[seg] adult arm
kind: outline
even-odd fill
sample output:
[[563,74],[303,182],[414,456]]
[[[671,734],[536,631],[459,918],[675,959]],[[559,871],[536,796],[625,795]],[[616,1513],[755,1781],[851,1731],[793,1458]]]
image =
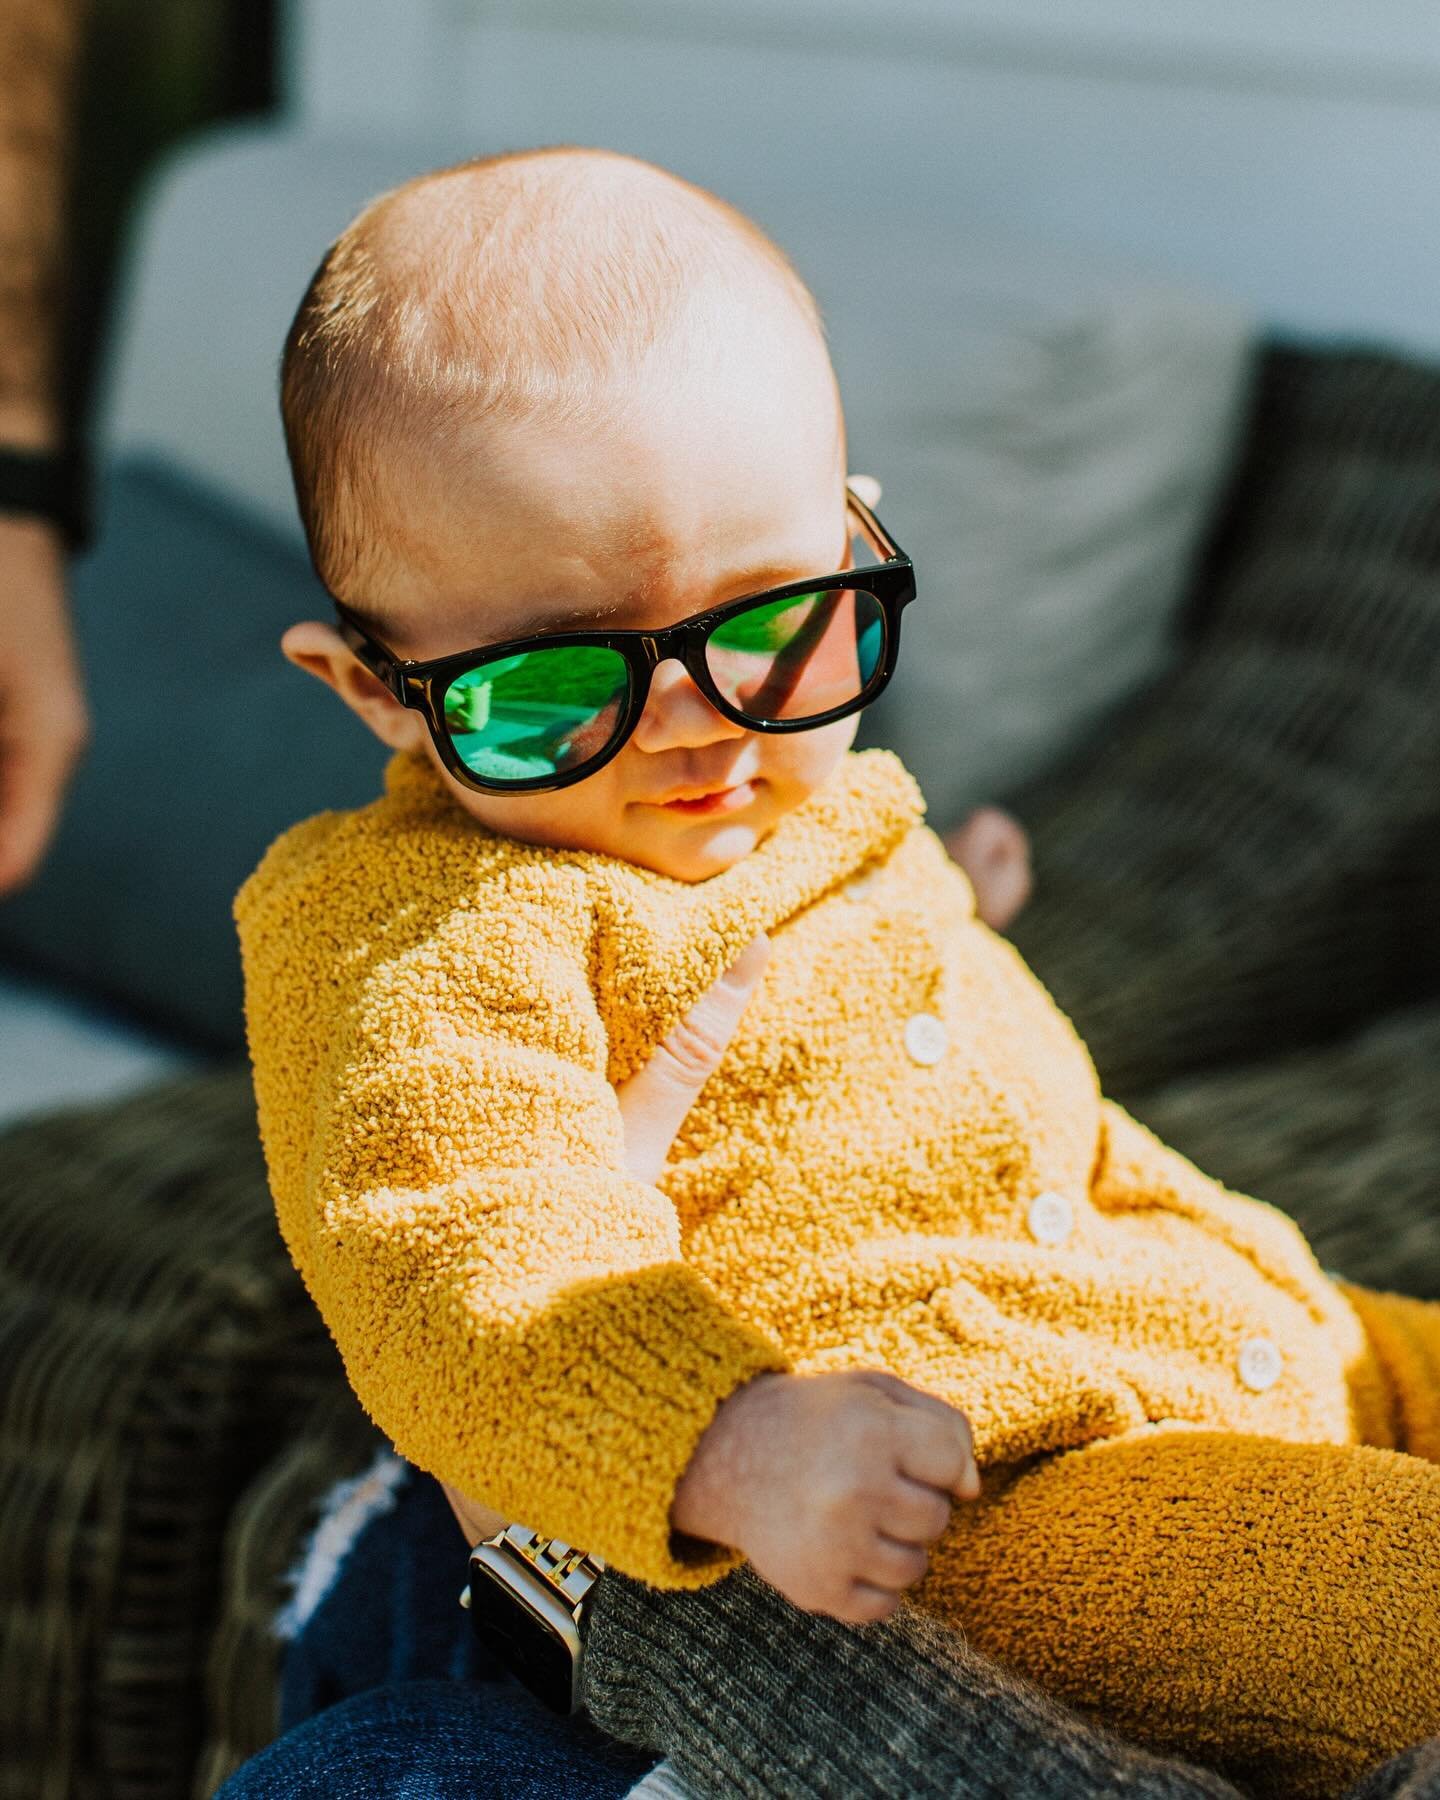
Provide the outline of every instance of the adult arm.
[[[0,10],[0,450],[52,452],[60,445],[57,363],[63,208],[70,88],[82,19],[81,0],[9,0]],[[60,530],[52,521],[5,508],[0,495],[0,895],[32,875],[54,830],[66,782],[87,736],[88,720],[68,618]]]
[[[1212,1771],[1146,1752],[1095,1726],[968,1648],[961,1636],[908,1605],[880,1624],[858,1628],[796,1610],[746,1569],[699,1593],[659,1593],[607,1571],[595,1587],[585,1671],[586,1703],[592,1719],[611,1736],[664,1753],[684,1788],[701,1800],[859,1800],[1014,1800],[1021,1795],[1048,1800],[1241,1800],[1241,1791]],[[1400,1753],[1360,1781],[1348,1800],[1440,1800],[1440,1738]]]
[[962,1637],[907,1604],[881,1624],[858,1627],[797,1610],[746,1568],[700,1593],[660,1593],[607,1571],[595,1588],[585,1667],[586,1705],[593,1720],[613,1737],[663,1753],[682,1782],[704,1800],[829,1799],[863,1795],[878,1800],[1012,1800],[1019,1795],[1044,1795],[1049,1800],[1239,1800],[1239,1792],[1215,1773],[1147,1753],[1093,1726],[967,1647]]

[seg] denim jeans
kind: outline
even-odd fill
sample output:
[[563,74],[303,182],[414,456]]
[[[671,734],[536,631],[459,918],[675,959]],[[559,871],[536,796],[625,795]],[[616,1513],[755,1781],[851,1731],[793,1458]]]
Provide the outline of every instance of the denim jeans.
[[301,1622],[287,1652],[282,1683],[280,1737],[231,1776],[215,1800],[494,1800],[610,1800],[628,1793],[654,1759],[608,1740],[587,1723],[554,1716],[505,1674],[479,1646],[456,1599],[466,1577],[463,1541],[436,1482],[412,1469],[403,1469],[376,1511],[344,1552],[332,1580]]

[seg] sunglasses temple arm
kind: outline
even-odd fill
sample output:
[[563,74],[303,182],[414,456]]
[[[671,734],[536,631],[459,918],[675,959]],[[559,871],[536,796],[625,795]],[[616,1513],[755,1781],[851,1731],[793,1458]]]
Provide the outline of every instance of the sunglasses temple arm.
[[383,684],[393,697],[406,705],[410,704],[404,677],[396,661],[349,618],[340,612],[340,636],[364,668]]
[[847,485],[846,492],[849,505],[884,558],[890,560],[904,556],[904,552],[882,525],[870,507]]

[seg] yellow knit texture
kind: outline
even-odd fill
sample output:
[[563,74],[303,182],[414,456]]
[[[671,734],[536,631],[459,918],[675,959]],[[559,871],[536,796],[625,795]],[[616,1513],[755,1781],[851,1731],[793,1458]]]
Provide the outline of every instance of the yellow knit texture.
[[[882,1366],[963,1408],[971,1422],[988,1492],[935,1563],[931,1601],[1053,1684],[1054,1613],[1080,1616],[1106,1679],[1064,1689],[1143,1728],[1147,1705],[1116,1703],[1117,1656],[1148,1641],[1121,1582],[1114,1608],[1074,1585],[1035,1609],[1047,1558],[1089,1505],[1016,1470],[1095,1469],[1120,1482],[1127,1535],[1149,1541],[1144,1461],[1153,1446],[1263,1438],[1283,1469],[1285,1446],[1392,1446],[1381,1462],[1434,1471],[1405,1455],[1402,1351],[1376,1357],[1353,1302],[1322,1273],[1292,1222],[1272,1207],[1224,1191],[1100,1096],[1085,1048],[1014,950],[975,919],[971,888],[926,826],[916,784],[890,752],[850,754],[830,781],[729,871],[691,885],[598,854],[537,848],[489,833],[454,805],[424,758],[394,757],[376,803],[303,822],[276,843],[236,899],[261,1129],[282,1231],[363,1404],[406,1457],[506,1513],[661,1586],[715,1579],[734,1559],[683,1554],[667,1526],[673,1488],[720,1400],[757,1371]],[[616,1092],[761,928],[773,938],[772,958],[723,1061],[688,1115],[655,1187],[627,1175]],[[1246,1384],[1241,1350],[1261,1340],[1279,1366],[1271,1385]],[[996,1520],[1050,1517],[1028,1550]],[[1155,1737],[1189,1741],[1170,1717]]]

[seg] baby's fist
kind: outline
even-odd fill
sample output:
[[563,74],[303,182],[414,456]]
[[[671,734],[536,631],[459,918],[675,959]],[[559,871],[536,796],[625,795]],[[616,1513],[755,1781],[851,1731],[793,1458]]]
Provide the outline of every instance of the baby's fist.
[[796,1605],[858,1624],[893,1613],[903,1590],[921,1578],[928,1564],[928,1548],[944,1533],[953,1497],[973,1499],[980,1491],[969,1427],[959,1411],[882,1371],[854,1371],[815,1376],[764,1375],[754,1379],[723,1403],[677,1488],[671,1517],[677,1530],[743,1550],[759,1573]]

